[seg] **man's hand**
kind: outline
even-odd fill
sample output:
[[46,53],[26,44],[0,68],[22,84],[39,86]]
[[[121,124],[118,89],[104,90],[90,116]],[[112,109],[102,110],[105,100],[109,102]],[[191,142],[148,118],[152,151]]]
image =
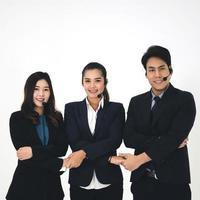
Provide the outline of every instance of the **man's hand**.
[[122,162],[122,164],[126,170],[133,171],[140,167],[141,165],[151,160],[149,156],[145,153],[142,153],[138,155],[134,155],[129,153],[123,153],[118,155],[121,156],[125,158]]
[[113,156],[111,157],[109,162],[112,164],[118,165],[122,164],[122,162],[126,159],[121,156]]

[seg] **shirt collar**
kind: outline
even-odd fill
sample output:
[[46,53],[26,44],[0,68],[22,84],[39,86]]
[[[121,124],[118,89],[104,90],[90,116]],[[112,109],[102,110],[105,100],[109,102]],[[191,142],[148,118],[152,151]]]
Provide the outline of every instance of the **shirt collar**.
[[[157,95],[154,94],[152,90],[151,89],[152,101],[156,95],[157,97]],[[159,98],[160,96],[160,100],[161,99],[165,92],[164,90],[160,95],[158,95]]]
[[[104,104],[104,98],[102,97],[99,103],[98,107],[96,111],[97,113],[99,111],[100,107],[103,108]],[[93,109],[89,102],[87,98],[86,97],[86,102],[87,108],[92,108]]]

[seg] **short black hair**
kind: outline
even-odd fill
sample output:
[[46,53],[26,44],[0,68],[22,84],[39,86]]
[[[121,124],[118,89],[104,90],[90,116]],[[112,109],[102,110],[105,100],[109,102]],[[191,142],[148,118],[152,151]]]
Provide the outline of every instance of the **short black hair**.
[[166,63],[171,70],[172,72],[171,63],[171,57],[170,53],[168,49],[161,46],[156,45],[150,46],[144,54],[141,60],[142,64],[146,71],[146,64],[149,58],[153,57],[157,57],[161,59],[166,62]]

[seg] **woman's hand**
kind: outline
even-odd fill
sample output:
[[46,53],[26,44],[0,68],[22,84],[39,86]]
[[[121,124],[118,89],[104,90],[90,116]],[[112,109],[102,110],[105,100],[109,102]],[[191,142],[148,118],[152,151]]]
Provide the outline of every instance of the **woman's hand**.
[[79,151],[76,151],[72,153],[66,158],[65,157],[65,161],[64,164],[66,168],[75,168],[79,167],[85,158],[86,157],[86,153],[82,150],[77,150]]
[[25,147],[21,147],[17,150],[16,154],[17,152],[17,156],[19,160],[26,160],[32,158],[33,154],[32,153],[32,148],[29,146],[23,146]]

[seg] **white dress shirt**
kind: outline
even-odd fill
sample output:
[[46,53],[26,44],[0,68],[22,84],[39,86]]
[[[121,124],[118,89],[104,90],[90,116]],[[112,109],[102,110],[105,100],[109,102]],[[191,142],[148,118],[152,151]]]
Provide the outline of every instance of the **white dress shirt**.
[[[100,108],[103,108],[104,104],[104,99],[102,98],[96,111],[95,111],[89,103],[89,102],[86,97],[87,110],[88,122],[88,124],[92,135],[94,135],[95,131],[96,121],[97,118],[97,114]],[[92,179],[89,185],[85,187],[81,187],[88,190],[93,189],[100,189],[108,187],[111,184],[104,184],[100,183],[96,176],[96,175],[95,171],[94,171]]]

